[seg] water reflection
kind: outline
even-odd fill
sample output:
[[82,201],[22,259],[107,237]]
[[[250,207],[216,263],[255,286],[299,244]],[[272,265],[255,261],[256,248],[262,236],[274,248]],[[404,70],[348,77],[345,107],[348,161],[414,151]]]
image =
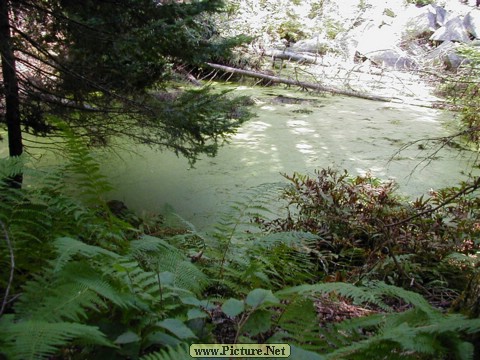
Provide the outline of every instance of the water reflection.
[[[185,159],[179,158],[167,151],[158,152],[146,147],[135,146],[135,154],[124,151],[120,152],[122,159],[112,155],[103,163],[103,169],[112,180],[117,189],[111,196],[124,201],[135,210],[160,211],[166,203],[172,204],[179,214],[200,227],[215,221],[217,214],[225,209],[231,201],[241,197],[243,189],[266,183],[283,181],[280,172],[289,174],[295,171],[312,174],[315,169],[332,166],[358,174],[369,172],[378,177],[396,179],[402,192],[416,196],[425,193],[430,189],[450,185],[461,178],[460,172],[467,167],[466,155],[451,149],[442,149],[428,168],[412,171],[427,154],[414,146],[394,155],[407,142],[417,139],[447,135],[447,130],[443,125],[452,116],[439,110],[368,101],[361,99],[326,96],[318,97],[302,92],[272,88],[242,89],[242,94],[250,94],[256,99],[258,116],[245,125],[219,153],[215,159],[207,158],[200,160],[192,170]],[[310,99],[308,103],[284,104],[271,102],[276,95]]]
[[[462,155],[451,149],[443,149],[426,170],[419,169],[411,174],[413,169],[426,154],[415,147],[408,148],[389,162],[390,158],[407,142],[420,138],[446,135],[447,131],[442,124],[451,119],[451,115],[438,110],[387,103],[379,103],[361,99],[337,97],[315,97],[303,92],[286,92],[281,89],[244,89],[242,93],[248,93],[257,99],[258,117],[246,124],[220,152],[216,159],[205,159],[196,164],[195,169],[189,169],[186,161],[166,152],[160,153],[144,148],[142,156],[136,156],[121,165],[116,160],[105,166],[114,179],[118,189],[114,196],[139,209],[160,210],[165,202],[172,204],[181,215],[196,224],[201,226],[214,220],[217,213],[225,209],[229,202],[239,197],[244,189],[264,183],[283,181],[279,173],[291,173],[297,171],[311,174],[315,169],[331,166],[348,170],[355,175],[370,172],[379,177],[394,179],[399,183],[402,192],[416,196],[425,193],[430,189],[449,185],[458,180],[467,162]],[[275,94],[313,100],[307,104],[269,104]]]

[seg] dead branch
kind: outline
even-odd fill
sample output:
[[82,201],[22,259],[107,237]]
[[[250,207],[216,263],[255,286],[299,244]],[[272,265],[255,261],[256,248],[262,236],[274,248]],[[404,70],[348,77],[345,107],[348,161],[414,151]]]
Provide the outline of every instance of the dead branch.
[[299,87],[305,89],[309,89],[341,95],[361,98],[376,101],[390,102],[395,101],[402,101],[395,98],[371,95],[351,90],[344,90],[328,86],[283,78],[278,77],[255,71],[240,69],[212,63],[207,63],[208,66],[232,74],[238,74],[250,77],[267,80],[272,83],[280,83]]

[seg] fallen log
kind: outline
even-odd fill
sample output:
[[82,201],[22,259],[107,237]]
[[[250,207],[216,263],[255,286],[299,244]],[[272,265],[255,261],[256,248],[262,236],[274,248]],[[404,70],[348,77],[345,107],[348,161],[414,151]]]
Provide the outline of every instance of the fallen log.
[[415,100],[409,100],[396,97],[388,97],[368,94],[352,90],[341,89],[320,84],[311,83],[279,77],[255,71],[240,69],[212,63],[205,63],[209,66],[214,69],[223,71],[228,73],[237,74],[260,79],[267,80],[272,83],[285,84],[295,86],[305,89],[310,89],[322,92],[354,97],[375,101],[392,102],[422,107],[433,108],[449,108],[447,103],[439,101],[432,102]]
[[319,84],[309,83],[301,81],[283,78],[259,72],[249,70],[245,70],[212,63],[207,63],[207,65],[215,69],[230,73],[237,74],[260,79],[267,80],[272,83],[280,83],[299,87],[304,89],[308,89],[348,96],[356,97],[376,101],[391,102],[395,100],[400,101],[400,99],[366,94],[351,90],[345,90]]
[[321,58],[320,56],[315,56],[295,53],[293,52],[277,50],[269,50],[271,51],[266,51],[263,55],[277,59],[292,61],[299,62],[297,63],[317,64]]

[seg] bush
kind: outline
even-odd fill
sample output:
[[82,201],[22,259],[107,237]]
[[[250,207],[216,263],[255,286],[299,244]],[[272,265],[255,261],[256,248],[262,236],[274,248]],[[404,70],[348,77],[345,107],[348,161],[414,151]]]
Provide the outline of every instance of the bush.
[[[419,290],[428,294],[427,287],[442,292],[442,287],[452,297],[451,288],[456,292],[463,289],[473,268],[460,268],[457,263],[446,260],[453,254],[471,255],[477,251],[480,232],[480,200],[463,189],[470,189],[468,184],[455,188],[444,189],[432,193],[429,198],[420,198],[410,202],[395,194],[395,185],[390,182],[382,182],[371,175],[352,177],[346,172],[341,173],[331,169],[318,170],[314,178],[298,174],[286,177],[291,182],[282,195],[286,201],[288,216],[270,221],[258,220],[267,231],[306,231],[317,235],[318,239],[314,249],[319,261],[326,262],[325,271],[326,278],[357,280],[366,276],[387,281],[397,285],[416,284]],[[463,192],[463,196],[458,196],[446,206],[441,206],[457,194]]]

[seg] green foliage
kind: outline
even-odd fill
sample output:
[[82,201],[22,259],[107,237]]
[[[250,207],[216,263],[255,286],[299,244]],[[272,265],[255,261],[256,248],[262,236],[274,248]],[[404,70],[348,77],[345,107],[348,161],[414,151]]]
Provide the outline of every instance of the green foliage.
[[[131,359],[187,359],[190,343],[289,343],[292,347],[292,357],[299,359],[443,359],[468,359],[473,357],[472,337],[480,332],[480,320],[468,318],[455,312],[447,313],[433,306],[439,286],[459,292],[469,275],[475,275],[477,242],[478,199],[466,191],[449,206],[432,214],[424,211],[443,203],[462,188],[440,190],[427,200],[406,203],[392,193],[393,186],[367,176],[354,178],[331,170],[320,171],[315,179],[297,174],[289,178],[291,185],[285,188],[270,184],[247,192],[213,229],[204,233],[172,214],[165,214],[163,231],[158,223],[142,229],[156,231],[157,236],[146,234],[115,218],[106,207],[105,194],[109,186],[84,144],[66,133],[71,161],[60,169],[46,174],[38,186],[23,189],[1,188],[0,218],[12,240],[16,266],[10,296],[1,302],[7,305],[0,317],[0,355],[13,359],[40,359],[53,357]],[[2,266],[10,268],[8,242],[0,241]],[[273,210],[281,194],[286,202],[285,218],[276,218],[281,210]],[[384,225],[405,220],[403,231],[391,230]],[[17,165],[5,163],[5,173],[14,174]],[[340,309],[344,306],[354,309],[353,315],[345,316]],[[7,274],[2,274],[2,288],[11,283]],[[393,252],[380,256],[382,246],[388,247]],[[343,277],[357,283],[339,282]],[[409,239],[401,236],[409,230]],[[393,237],[399,244],[388,242]]]
[[143,143],[154,146],[159,143],[163,144],[173,150],[176,154],[185,156],[192,164],[197,160],[199,155],[215,156],[220,145],[229,138],[242,123],[252,117],[252,113],[247,109],[251,101],[246,97],[239,97],[233,98],[227,95],[230,91],[225,91],[213,93],[207,86],[203,88],[185,91],[171,99],[165,99],[159,94],[153,93],[149,100],[149,107],[157,114],[167,117],[167,121],[160,119],[156,116],[143,119],[142,125],[137,134]]
[[[278,293],[280,297],[297,293],[304,294],[327,293],[351,297],[354,303],[365,302],[378,305],[383,303],[384,299],[394,297],[399,298],[413,307],[403,312],[390,311],[375,315],[344,321],[338,324],[330,324],[321,332],[326,342],[317,336],[315,344],[328,352],[326,359],[360,359],[368,357],[375,359],[382,359],[387,354],[404,354],[402,358],[416,358],[423,355],[428,355],[434,358],[441,358],[440,354],[453,353],[459,359],[473,355],[473,349],[471,345],[465,346],[464,340],[458,334],[478,332],[480,323],[478,319],[471,320],[459,315],[445,315],[433,307],[418,294],[379,282],[373,282],[362,288],[356,288],[348,284],[338,283],[322,284],[286,289]],[[295,316],[290,316],[290,321],[294,321],[297,314],[302,320],[300,308]],[[338,350],[328,351],[333,343]]]
[[[2,188],[2,220],[10,236],[16,262],[10,300],[19,298],[7,308],[10,313],[1,319],[2,350],[12,358],[44,358],[75,344],[93,344],[112,347],[115,341],[118,354],[133,354],[155,344],[175,344],[185,338],[187,332],[183,321],[173,318],[181,308],[188,310],[191,306],[178,301],[179,297],[193,297],[207,285],[207,279],[183,254],[162,240],[151,237],[128,240],[124,239],[130,226],[113,217],[106,206],[104,196],[110,187],[99,171],[98,165],[80,142],[71,138],[68,147],[71,160],[55,174],[49,174],[45,183],[36,188],[14,189],[7,187]],[[2,264],[9,268],[7,243],[1,241]],[[122,331],[143,334],[136,342],[125,336],[120,337]],[[112,330],[103,324],[107,318],[118,322]],[[10,281],[2,271],[2,289]],[[33,337],[28,330],[38,330],[38,336]],[[59,219],[59,227],[52,219]]]
[[[88,138],[91,145],[104,146],[110,143],[111,138],[125,137],[137,143],[168,149],[187,157],[193,164],[200,154],[215,155],[218,148],[251,114],[245,109],[248,105],[244,99],[233,100],[224,93],[213,93],[207,88],[196,90],[181,90],[169,98],[161,96],[174,78],[175,71],[184,72],[184,68],[198,68],[208,61],[212,62],[230,57],[232,48],[245,42],[245,37],[222,38],[211,19],[212,15],[222,11],[224,5],[221,0],[195,1],[174,1],[128,0],[117,4],[110,1],[85,1],[80,5],[72,1],[59,0],[38,2],[28,0],[5,4],[12,16],[9,20],[18,61],[26,67],[17,77],[22,95],[12,94],[20,104],[20,117],[17,129],[42,136],[59,135],[64,129],[54,120],[57,116],[70,126],[77,136]],[[17,146],[23,148],[19,138]]]
[[[60,21],[66,31],[64,40],[69,46],[69,57],[63,59],[68,69],[74,69],[89,79],[96,78],[97,82],[119,90],[123,92],[150,87],[168,75],[170,65],[172,61],[194,64],[200,64],[220,56],[228,57],[229,49],[241,41],[222,39],[209,19],[209,15],[220,12],[223,8],[223,2],[218,0],[187,2],[164,2],[160,5],[156,2],[147,0],[137,1],[128,0],[119,4],[113,4],[107,1],[87,1],[80,6],[74,2],[64,2],[60,5],[64,15],[63,21],[59,15],[55,20]],[[65,75],[65,86],[71,86],[67,82],[71,76]],[[89,83],[84,83],[82,87],[90,88]],[[102,64],[100,70],[97,64]]]
[[59,347],[74,341],[80,345],[93,345],[113,347],[113,344],[106,340],[104,334],[94,327],[78,323],[60,322],[51,323],[39,320],[30,320],[26,319],[20,322],[14,324],[13,319],[9,316],[5,316],[0,321],[0,334],[2,334],[3,350],[5,355],[12,359],[38,359],[56,355]]
[[[326,279],[360,279],[364,277],[382,279],[398,285],[406,285],[412,281],[435,291],[440,291],[438,280],[448,284],[450,288],[459,290],[465,287],[469,272],[473,271],[472,267],[462,270],[467,272],[460,282],[457,275],[460,269],[456,264],[442,261],[452,253],[474,254],[477,248],[475,240],[478,236],[479,207],[477,197],[471,193],[456,197],[455,201],[435,212],[428,211],[468,188],[469,184],[463,184],[459,187],[443,189],[432,193],[430,198],[421,198],[409,203],[394,194],[394,184],[382,182],[368,175],[355,177],[330,169],[323,169],[313,178],[298,174],[285,177],[292,183],[284,191],[288,216],[270,221],[257,220],[270,232],[305,231],[318,235],[314,245],[310,244],[311,251],[322,263]],[[438,267],[443,263],[446,267]]]
[[336,21],[333,19],[328,19],[325,23],[325,32],[328,38],[334,40],[337,35],[345,30],[340,22]]
[[477,148],[480,139],[479,134],[480,119],[479,110],[479,104],[480,94],[478,89],[480,81],[480,51],[472,46],[465,45],[459,49],[459,54],[466,58],[466,63],[459,72],[451,77],[447,84],[452,101],[461,109],[461,120],[462,128],[465,132],[469,141]]
[[423,6],[425,6],[431,4],[435,2],[435,0],[406,0],[406,3],[410,4],[414,4],[420,7]]
[[170,360],[191,359],[188,345],[181,345],[175,348],[168,348],[160,352],[149,354],[144,356],[139,360]]

